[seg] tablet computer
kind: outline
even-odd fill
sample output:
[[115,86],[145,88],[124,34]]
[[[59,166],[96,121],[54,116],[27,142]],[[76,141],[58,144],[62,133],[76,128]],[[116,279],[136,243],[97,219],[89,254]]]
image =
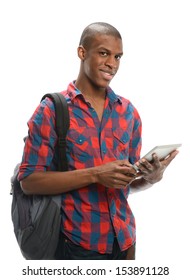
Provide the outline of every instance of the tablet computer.
[[160,145],[156,146],[146,154],[142,157],[145,158],[149,161],[153,160],[152,159],[152,154],[155,153],[156,153],[160,160],[165,158],[173,151],[179,148],[182,144],[171,144],[167,145]]

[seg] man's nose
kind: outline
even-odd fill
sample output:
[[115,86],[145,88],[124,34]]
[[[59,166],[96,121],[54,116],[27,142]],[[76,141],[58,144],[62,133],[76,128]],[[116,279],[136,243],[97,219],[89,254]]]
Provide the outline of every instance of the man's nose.
[[110,67],[110,68],[117,69],[118,67],[118,62],[115,57],[116,56],[109,56],[106,61],[106,65]]

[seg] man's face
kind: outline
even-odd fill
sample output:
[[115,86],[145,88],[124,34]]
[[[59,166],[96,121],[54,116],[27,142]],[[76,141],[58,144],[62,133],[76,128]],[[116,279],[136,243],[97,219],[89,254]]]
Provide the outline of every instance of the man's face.
[[107,35],[97,35],[90,44],[90,46],[85,50],[85,54],[83,62],[83,70],[85,77],[88,81],[90,83],[99,88],[106,88],[109,84],[118,70],[120,62],[120,59],[123,53],[122,40],[113,36]]

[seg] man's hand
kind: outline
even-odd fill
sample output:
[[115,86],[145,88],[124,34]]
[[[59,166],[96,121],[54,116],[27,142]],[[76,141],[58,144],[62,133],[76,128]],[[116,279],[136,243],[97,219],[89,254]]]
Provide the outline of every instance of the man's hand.
[[162,179],[163,175],[164,172],[167,167],[179,152],[176,150],[169,154],[169,156],[162,160],[159,160],[158,156],[154,153],[152,156],[153,160],[150,162],[143,158],[136,163],[135,164],[137,167],[139,171],[139,173],[145,180],[151,184],[157,183],[158,182]]
[[115,160],[117,161],[107,163],[103,165],[96,167],[96,183],[99,183],[105,186],[113,188],[126,188],[128,184],[129,184],[135,179],[137,175],[137,171],[135,169],[132,164],[130,164],[128,160]]

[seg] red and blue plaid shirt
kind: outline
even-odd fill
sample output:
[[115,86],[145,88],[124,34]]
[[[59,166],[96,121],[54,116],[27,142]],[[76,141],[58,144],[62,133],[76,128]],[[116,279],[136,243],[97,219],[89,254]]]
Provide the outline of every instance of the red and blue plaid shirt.
[[[102,121],[99,120],[95,110],[85,100],[83,94],[75,87],[74,82],[69,84],[67,90],[62,93],[66,96],[68,104],[70,117],[70,127],[67,136],[67,157],[69,165],[69,170],[88,168],[101,165],[119,159],[128,159],[132,164],[140,159],[141,143],[141,120],[137,111],[131,103],[126,99],[117,95],[109,87],[107,91],[105,105]],[[129,186],[124,189],[116,189],[98,184],[92,184],[80,189],[62,194],[62,231],[72,242],[81,246],[87,249],[97,251],[101,253],[111,253],[114,239],[116,235],[122,251],[130,247],[136,241],[135,220],[127,200],[129,193]],[[37,108],[28,123],[29,131],[29,135],[25,144],[22,162],[18,178],[21,180],[35,171],[41,171],[56,170],[56,166],[57,152],[56,148],[57,136],[55,130],[55,116],[54,105],[50,99],[46,98]]]

